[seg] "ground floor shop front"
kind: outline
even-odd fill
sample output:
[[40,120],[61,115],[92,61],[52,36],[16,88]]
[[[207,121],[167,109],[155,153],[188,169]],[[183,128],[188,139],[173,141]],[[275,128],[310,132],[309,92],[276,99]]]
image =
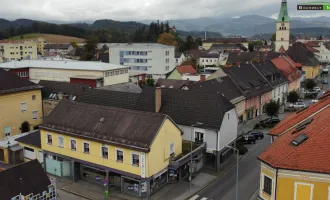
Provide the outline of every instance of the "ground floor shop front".
[[144,197],[151,195],[168,183],[171,182],[172,175],[173,175],[172,171],[166,168],[149,178],[143,178],[137,175],[132,174],[114,169],[79,160],[56,154],[48,152],[46,152],[44,157],[45,169],[47,173],[57,176],[62,177],[66,177],[71,179],[75,182],[78,182],[79,180],[83,180],[97,184],[103,186],[105,190],[105,193],[112,192],[108,189],[115,186],[120,188],[122,192],[128,193],[132,195]]

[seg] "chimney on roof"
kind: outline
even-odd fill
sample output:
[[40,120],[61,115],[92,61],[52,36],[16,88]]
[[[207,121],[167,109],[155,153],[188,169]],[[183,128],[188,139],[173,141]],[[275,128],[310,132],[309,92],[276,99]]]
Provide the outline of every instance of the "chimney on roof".
[[161,100],[161,89],[160,87],[156,87],[155,92],[155,112],[158,113],[159,113],[161,106],[162,101]]
[[205,75],[203,74],[204,75],[200,75],[200,82],[204,82],[206,79]]

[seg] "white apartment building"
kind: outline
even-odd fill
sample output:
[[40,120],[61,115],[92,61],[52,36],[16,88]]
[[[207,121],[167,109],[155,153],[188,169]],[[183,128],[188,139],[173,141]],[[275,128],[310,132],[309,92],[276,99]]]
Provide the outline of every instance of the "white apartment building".
[[0,60],[3,60],[3,62],[15,60],[30,59],[37,59],[38,55],[37,54],[37,46],[36,44],[32,42],[25,41],[23,42],[0,42],[0,52],[1,50],[0,56],[2,57]]
[[317,54],[318,59],[321,63],[325,63],[330,64],[330,44],[327,44],[328,46],[322,42],[320,42],[319,45],[320,47],[316,49],[320,51],[314,54]]
[[111,43],[109,49],[110,63],[113,64],[128,66],[131,73],[143,73],[147,74],[147,78],[151,78],[156,80],[160,78],[166,78],[166,74],[172,71],[175,67],[175,47],[171,46],[168,46],[156,43]]

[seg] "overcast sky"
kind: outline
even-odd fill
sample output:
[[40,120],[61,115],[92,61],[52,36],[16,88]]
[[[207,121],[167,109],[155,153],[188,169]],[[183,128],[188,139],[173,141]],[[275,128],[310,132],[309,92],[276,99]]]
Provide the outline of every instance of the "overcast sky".
[[[130,20],[154,20],[187,19],[203,17],[214,17],[219,16],[236,17],[251,14],[256,14],[271,17],[277,16],[280,6],[281,0],[1,0],[0,14],[0,18],[12,20],[20,18],[25,18],[37,20],[79,21],[86,20],[109,19],[125,21]],[[288,0],[289,4],[289,10],[290,16],[298,16],[302,17],[307,16],[330,16],[330,12],[324,11],[296,11],[298,0]]]

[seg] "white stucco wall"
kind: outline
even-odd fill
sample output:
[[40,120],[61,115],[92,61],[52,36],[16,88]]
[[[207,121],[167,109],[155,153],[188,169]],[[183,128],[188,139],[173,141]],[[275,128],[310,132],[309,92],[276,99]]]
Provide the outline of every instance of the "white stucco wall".
[[234,140],[237,138],[238,121],[238,117],[235,109],[233,109],[225,113],[225,115],[224,115],[219,134],[219,140],[218,151],[219,151],[229,144]]
[[[277,102],[279,98],[280,101],[280,105],[281,104],[286,102],[283,102],[283,98],[284,94],[288,92],[288,85],[287,83],[285,84],[279,85],[275,87],[272,91],[272,101],[273,99],[276,103]],[[284,100],[286,101],[285,98]]]

